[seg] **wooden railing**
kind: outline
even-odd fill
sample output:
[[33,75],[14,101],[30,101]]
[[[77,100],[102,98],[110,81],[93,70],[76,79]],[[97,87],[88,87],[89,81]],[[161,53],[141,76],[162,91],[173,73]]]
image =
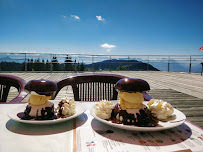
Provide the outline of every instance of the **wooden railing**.
[[[161,71],[175,72],[202,73],[202,70],[203,55],[101,55],[81,54],[77,54],[55,53],[24,53],[4,52],[0,52],[0,71],[26,71],[24,72],[32,71],[36,71],[37,67],[39,71],[48,71],[51,72],[56,71],[56,65],[59,65],[65,67],[60,69],[60,71],[70,71],[75,72],[83,70],[94,71],[99,70],[95,68],[96,63],[105,61],[105,63],[109,65],[107,69],[98,69],[101,70],[129,70],[129,65],[136,60],[147,64],[145,70],[149,70],[148,66],[151,65]],[[113,66],[115,60],[122,67],[125,63],[125,68],[121,69],[115,69],[111,66]],[[17,63],[13,67],[14,70],[9,70],[9,67],[4,67],[9,63]],[[30,65],[34,63],[36,69],[30,69]],[[21,69],[15,70],[15,68],[18,64],[21,65]],[[47,66],[48,69],[43,68],[40,70],[39,69],[40,66]],[[82,66],[82,65],[89,68],[82,69],[78,66]],[[70,67],[71,64],[71,69]]]

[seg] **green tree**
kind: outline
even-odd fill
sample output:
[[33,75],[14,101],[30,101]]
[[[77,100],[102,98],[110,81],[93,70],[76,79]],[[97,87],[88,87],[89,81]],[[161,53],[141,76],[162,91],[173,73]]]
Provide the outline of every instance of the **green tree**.
[[78,70],[83,71],[84,71],[85,67],[84,68],[84,64],[83,61],[80,65],[80,69]]
[[42,59],[41,66],[41,71],[45,71],[45,61],[46,60]]
[[50,71],[51,69],[51,65],[48,60],[48,58],[45,64],[45,71]]
[[53,69],[51,70],[56,71],[60,71],[59,65],[57,57],[53,57],[52,59],[52,63]]
[[119,65],[116,69],[117,71],[122,70],[126,70],[124,69],[126,68],[121,65]]
[[31,60],[29,58],[27,61],[27,71],[31,71],[32,69],[31,64]]
[[65,65],[64,70],[67,71],[72,71],[73,69],[73,67],[71,57],[70,58],[67,54],[65,61]]

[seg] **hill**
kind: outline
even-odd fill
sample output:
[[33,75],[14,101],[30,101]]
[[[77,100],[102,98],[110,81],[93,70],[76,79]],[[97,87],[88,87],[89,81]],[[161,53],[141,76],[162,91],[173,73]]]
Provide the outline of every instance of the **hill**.
[[114,59],[110,60],[106,60],[99,62],[93,63],[93,65],[91,64],[86,64],[85,67],[88,68],[92,68],[92,67],[96,70],[123,70],[140,71],[144,71],[148,70],[155,71],[159,71],[158,69],[149,64],[141,62],[142,61],[132,60],[121,60]]

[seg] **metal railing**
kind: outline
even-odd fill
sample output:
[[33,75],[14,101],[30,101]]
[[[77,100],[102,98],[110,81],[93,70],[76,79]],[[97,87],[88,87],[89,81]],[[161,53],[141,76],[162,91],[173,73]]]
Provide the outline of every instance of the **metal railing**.
[[[203,55],[101,55],[79,54],[53,53],[24,53],[4,52],[0,52],[0,71],[23,71],[27,72],[30,71],[46,71],[51,72],[60,70],[61,71],[70,71],[75,72],[83,70],[87,71],[108,70],[110,71],[115,70],[131,70],[131,65],[136,63],[135,61],[142,63],[146,66],[143,70],[151,70],[150,65],[157,69],[161,71],[176,72],[201,73],[202,69]],[[99,62],[105,63],[105,67],[103,66],[99,67]],[[114,67],[115,64],[120,66],[122,68]],[[79,69],[83,65],[85,69]],[[31,65],[35,65],[35,68],[31,67]],[[41,69],[39,70],[39,66]]]

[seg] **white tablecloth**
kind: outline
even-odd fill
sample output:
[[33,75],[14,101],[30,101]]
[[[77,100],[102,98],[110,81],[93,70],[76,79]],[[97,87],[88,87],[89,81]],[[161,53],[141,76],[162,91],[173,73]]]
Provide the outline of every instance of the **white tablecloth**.
[[20,123],[10,119],[7,114],[7,113],[10,109],[23,105],[21,104],[0,104],[0,152],[62,152],[66,151],[67,152],[71,152],[73,148],[73,133],[72,128],[73,130],[73,120],[67,121],[63,123],[46,125],[40,125]]
[[20,123],[10,119],[7,114],[10,110],[18,106],[20,106],[23,104],[0,104],[0,152],[37,152],[77,152],[104,152],[108,151],[113,152],[134,152],[136,148],[139,151],[161,151],[159,152],[168,151],[177,151],[182,150],[203,151],[203,131],[200,127],[196,126],[191,123],[187,121],[182,125],[178,127],[171,129],[163,131],[155,132],[141,132],[131,131],[115,128],[111,126],[106,125],[98,121],[91,116],[89,110],[95,103],[93,102],[80,102],[87,107],[87,111],[76,119],[71,120],[56,124],[41,125]]

